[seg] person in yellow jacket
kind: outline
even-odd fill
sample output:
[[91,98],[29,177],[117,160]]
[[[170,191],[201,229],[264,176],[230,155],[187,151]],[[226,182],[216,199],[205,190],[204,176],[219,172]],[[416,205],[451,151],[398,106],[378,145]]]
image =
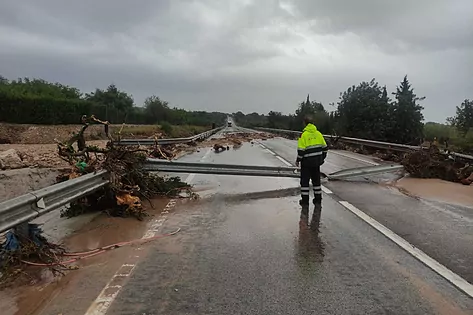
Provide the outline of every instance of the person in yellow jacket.
[[310,193],[309,183],[311,179],[312,181],[314,197],[313,202],[315,204],[321,204],[322,196],[320,170],[320,166],[323,164],[327,154],[328,149],[324,138],[313,123],[311,117],[306,117],[304,120],[305,127],[298,141],[298,145],[296,165],[301,168],[300,183],[301,195],[300,206],[308,206]]

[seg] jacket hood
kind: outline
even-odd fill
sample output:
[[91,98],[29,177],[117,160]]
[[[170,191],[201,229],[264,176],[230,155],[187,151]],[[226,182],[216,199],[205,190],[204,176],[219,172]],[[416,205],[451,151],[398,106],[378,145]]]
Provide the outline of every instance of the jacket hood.
[[311,123],[310,123],[302,130],[305,131],[306,131],[310,133],[316,133],[317,131],[317,129],[315,125]]

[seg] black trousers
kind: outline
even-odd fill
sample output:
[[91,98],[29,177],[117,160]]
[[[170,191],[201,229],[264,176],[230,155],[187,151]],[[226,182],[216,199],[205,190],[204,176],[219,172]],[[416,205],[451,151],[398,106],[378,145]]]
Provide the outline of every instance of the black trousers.
[[300,180],[302,204],[309,204],[310,189],[309,184],[311,179],[312,181],[314,197],[314,203],[320,203],[322,198],[321,182],[320,171],[320,166],[319,165],[315,166],[309,166],[311,167],[303,166],[301,168],[301,173]]

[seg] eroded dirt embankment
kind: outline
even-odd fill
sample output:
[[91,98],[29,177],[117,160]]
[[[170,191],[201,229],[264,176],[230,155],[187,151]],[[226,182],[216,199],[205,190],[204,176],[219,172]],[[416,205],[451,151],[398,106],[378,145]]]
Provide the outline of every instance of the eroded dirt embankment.
[[55,169],[50,169],[40,168],[36,169],[32,168],[0,171],[0,202],[25,194],[31,191],[37,190],[51,185],[56,182],[56,177],[59,173],[59,170]]
[[[56,143],[55,139],[63,141],[71,137],[72,133],[78,132],[83,125],[38,125],[12,124],[0,123],[0,144],[52,144]],[[160,137],[186,137],[201,133],[209,129],[211,127],[197,126],[186,126],[188,125],[172,126],[168,132],[164,132],[159,125],[111,125],[111,131],[112,135],[120,135],[125,138],[145,138],[152,137],[156,135]],[[86,141],[95,140],[107,140],[106,134],[102,125],[90,125],[84,135]]]

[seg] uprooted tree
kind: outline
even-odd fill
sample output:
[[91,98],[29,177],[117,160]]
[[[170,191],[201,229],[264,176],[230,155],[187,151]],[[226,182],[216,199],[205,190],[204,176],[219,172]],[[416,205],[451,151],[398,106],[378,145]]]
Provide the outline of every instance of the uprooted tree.
[[411,176],[419,178],[437,178],[454,182],[460,182],[466,185],[471,184],[471,179],[473,175],[473,166],[460,159],[453,158],[449,153],[442,152],[437,146],[433,145],[427,150],[417,150],[405,155],[401,162],[405,169]]

